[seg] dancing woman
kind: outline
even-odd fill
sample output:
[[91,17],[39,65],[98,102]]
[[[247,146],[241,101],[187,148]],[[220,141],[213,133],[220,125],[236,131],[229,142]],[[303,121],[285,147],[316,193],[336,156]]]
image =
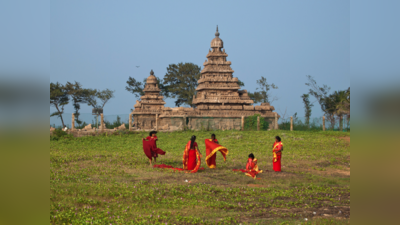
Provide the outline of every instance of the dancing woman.
[[183,169],[188,170],[190,170],[190,173],[196,173],[198,170],[200,166],[201,162],[201,154],[198,148],[198,146],[196,142],[195,143],[196,138],[197,137],[193,135],[191,138],[191,139],[187,144],[184,151],[183,156]]
[[216,153],[219,151],[223,155],[224,159],[225,162],[226,158],[227,153],[228,155],[228,151],[225,147],[221,146],[216,138],[215,134],[211,134],[211,139],[207,139],[205,140],[206,150],[206,163],[208,167],[212,169],[216,168]]
[[158,154],[163,155],[165,155],[165,152],[157,147],[156,140],[157,142],[158,138],[156,135],[157,132],[155,131],[151,131],[148,137],[145,138],[147,139],[142,138],[144,152],[145,154],[149,159],[150,167],[152,164],[152,158],[154,158],[154,162],[156,163],[156,159],[158,156]]

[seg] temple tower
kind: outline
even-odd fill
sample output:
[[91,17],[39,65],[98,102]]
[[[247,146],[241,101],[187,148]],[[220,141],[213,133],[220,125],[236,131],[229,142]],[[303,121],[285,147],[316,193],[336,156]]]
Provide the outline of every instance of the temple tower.
[[153,69],[152,71],[151,69],[150,75],[147,79],[145,87],[143,90],[145,94],[144,95],[140,97],[142,101],[137,101],[135,105],[134,104],[135,110],[136,111],[144,111],[148,110],[153,111],[162,110],[164,107],[165,101],[163,100],[163,96],[160,95],[160,90],[157,83],[157,79],[154,75]]
[[243,106],[248,106],[254,103],[248,95],[246,90],[239,91],[240,87],[238,84],[238,78],[232,76],[233,72],[231,66],[231,62],[226,60],[228,55],[223,48],[223,42],[219,37],[220,34],[217,27],[215,37],[211,42],[211,49],[207,55],[207,60],[203,63],[204,67],[201,73],[200,79],[198,81],[198,87],[196,88],[197,96],[194,96],[193,102],[199,110],[216,110],[225,108],[225,106],[231,110],[239,110],[243,109]]

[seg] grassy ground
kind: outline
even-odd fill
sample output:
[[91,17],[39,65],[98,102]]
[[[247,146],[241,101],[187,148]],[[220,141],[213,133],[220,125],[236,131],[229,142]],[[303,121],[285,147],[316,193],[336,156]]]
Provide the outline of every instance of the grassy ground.
[[[50,224],[241,224],[350,224],[350,134],[342,132],[319,132],[281,131],[214,131],[220,143],[229,149],[226,163],[218,152],[216,169],[206,169],[193,174],[150,168],[143,152],[141,138],[147,135],[143,133],[73,138],[69,137],[50,142]],[[186,143],[194,133],[197,137],[197,142],[203,155],[201,166],[205,167],[205,139],[210,137],[211,132],[187,132],[158,133],[158,146],[168,153],[164,156],[160,156],[157,162],[178,167],[182,166],[182,154]],[[265,171],[256,180],[231,170],[244,168],[249,153],[254,153],[259,163],[259,168]],[[284,144],[282,160],[282,173],[272,172],[272,146],[275,135],[280,135]]]

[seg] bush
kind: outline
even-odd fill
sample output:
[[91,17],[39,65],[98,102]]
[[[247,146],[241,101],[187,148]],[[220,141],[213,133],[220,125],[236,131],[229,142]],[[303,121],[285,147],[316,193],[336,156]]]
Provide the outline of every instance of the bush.
[[53,131],[53,135],[59,138],[63,136],[65,136],[68,134],[66,132],[60,129],[57,129]]
[[50,135],[50,141],[58,141],[59,139],[60,138],[54,135]]
[[269,124],[260,114],[256,114],[252,116],[245,117],[245,121],[244,128],[246,130],[257,130],[257,117],[260,116],[260,130],[268,130],[269,126]]
[[66,139],[70,139],[74,138],[72,134],[68,134],[68,133],[60,129],[57,129],[53,131],[53,132],[50,136],[50,141],[57,141],[61,139],[62,138]]

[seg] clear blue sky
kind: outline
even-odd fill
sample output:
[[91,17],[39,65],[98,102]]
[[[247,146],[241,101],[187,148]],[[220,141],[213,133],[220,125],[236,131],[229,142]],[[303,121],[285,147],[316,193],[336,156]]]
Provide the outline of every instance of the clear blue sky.
[[[115,96],[104,108],[105,114],[128,114],[137,99],[124,89],[129,75],[140,81],[149,75],[150,69],[154,70],[156,76],[163,77],[169,64],[183,62],[191,62],[201,66],[205,60],[217,24],[235,76],[244,81],[247,91],[254,91],[256,87],[256,80],[263,76],[270,82],[278,86],[279,90],[273,90],[271,94],[278,96],[279,100],[273,103],[278,113],[287,109],[288,116],[298,111],[299,117],[304,115],[301,95],[307,92],[306,75],[311,75],[321,84],[328,84],[334,90],[346,89],[350,84],[350,1],[317,1],[164,1],[51,1],[50,15],[51,21],[50,37],[51,69],[50,82],[79,81],[84,87],[102,89],[108,88],[116,91]],[[317,102],[313,112],[313,116],[323,115]],[[174,107],[174,99],[166,99],[166,106]],[[82,113],[90,113],[90,107],[82,106]],[[66,112],[73,112],[72,105],[66,107]]]

